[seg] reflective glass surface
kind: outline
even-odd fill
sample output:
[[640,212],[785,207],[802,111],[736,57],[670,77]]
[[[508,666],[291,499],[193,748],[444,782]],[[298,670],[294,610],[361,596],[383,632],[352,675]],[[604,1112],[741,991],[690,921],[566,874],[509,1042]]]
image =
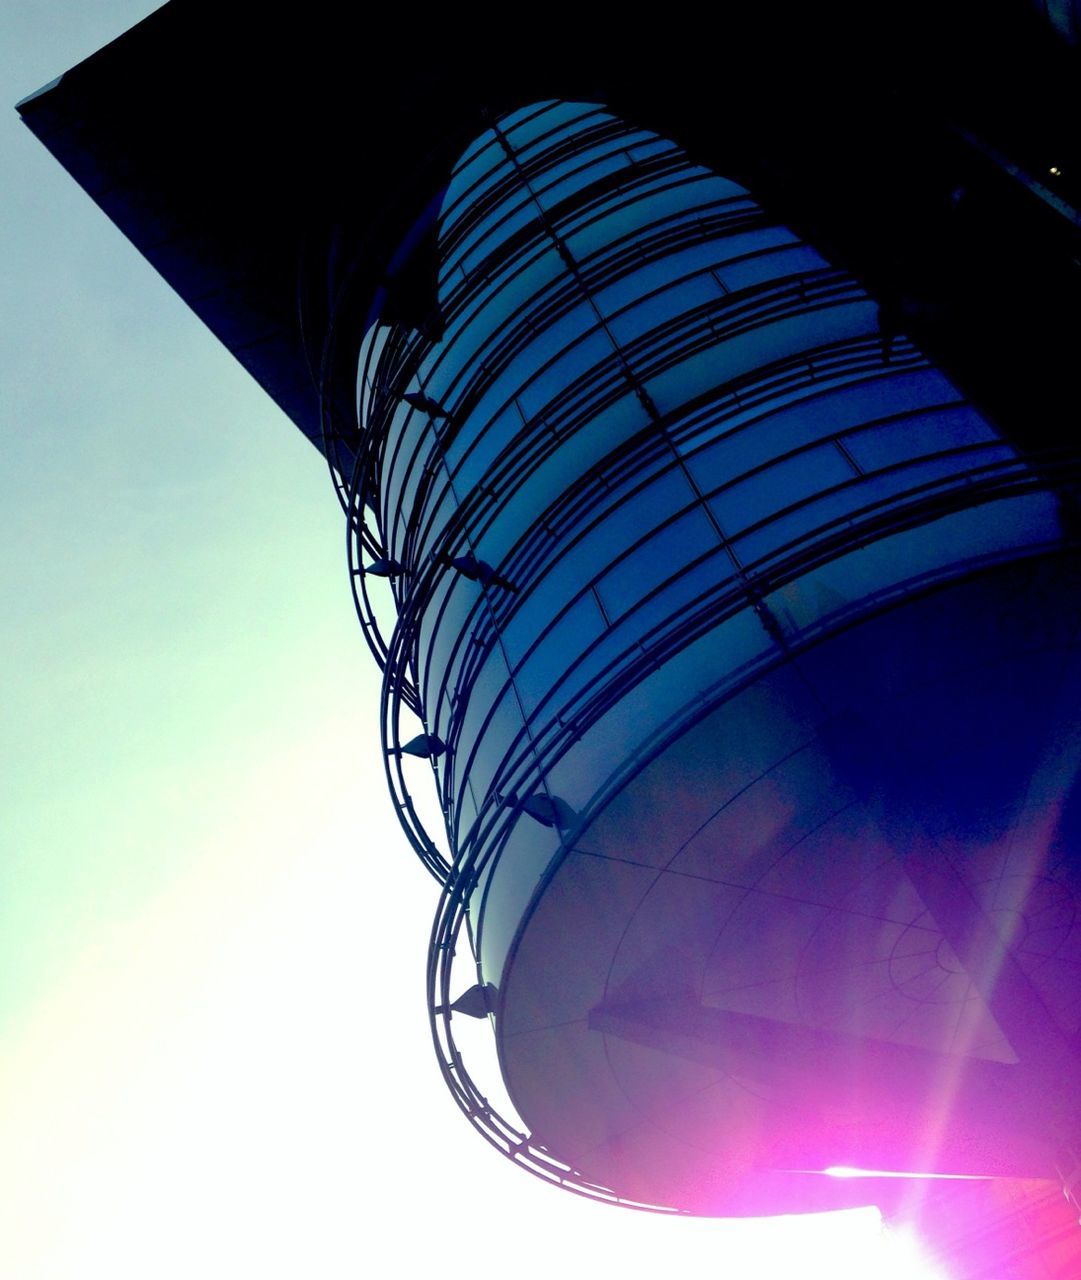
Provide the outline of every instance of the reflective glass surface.
[[382,553],[402,568],[392,582],[401,615],[388,681],[412,686],[425,727],[447,745],[437,767],[453,852],[479,875],[472,923],[487,980],[497,984],[520,921],[564,838],[673,727],[828,629],[926,583],[1049,546],[1058,536],[1057,507],[1039,477],[905,337],[882,338],[875,301],[731,181],[698,168],[673,144],[620,120],[595,103],[539,103],[498,120],[464,153],[446,193],[439,225],[439,335],[377,325],[363,343],[356,382]]

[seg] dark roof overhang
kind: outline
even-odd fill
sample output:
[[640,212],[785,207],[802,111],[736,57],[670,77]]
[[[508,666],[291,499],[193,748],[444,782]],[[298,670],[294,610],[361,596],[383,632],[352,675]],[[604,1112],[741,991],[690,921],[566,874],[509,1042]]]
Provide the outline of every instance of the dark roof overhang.
[[[887,17],[864,6],[806,6],[799,18],[769,6],[727,7],[702,31],[698,9],[679,0],[648,24],[612,13],[546,5],[509,12],[503,6],[358,8],[314,0],[289,10],[175,0],[18,106],[28,126],[301,429],[320,442],[317,376],[330,316],[348,278],[353,327],[360,326],[377,291],[389,285],[390,315],[419,326],[432,307],[434,282],[423,232],[456,157],[494,112],[548,97],[597,100],[679,141],[703,162],[748,183],[776,213],[858,275],[1002,422],[1058,397],[1077,335],[1077,138],[1078,56],[1019,1],[1010,6],[909,4]],[[1059,184],[1036,180],[1050,162],[1060,169]],[[411,257],[397,252],[412,231],[418,247]]]

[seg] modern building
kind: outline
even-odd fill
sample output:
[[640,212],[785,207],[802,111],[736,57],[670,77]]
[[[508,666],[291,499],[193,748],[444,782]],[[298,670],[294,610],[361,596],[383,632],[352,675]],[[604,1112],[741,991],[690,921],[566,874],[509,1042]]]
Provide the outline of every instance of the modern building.
[[[852,59],[849,15],[773,30],[743,18],[706,49],[677,11],[660,30],[615,30],[589,14],[569,31],[549,13],[528,48],[492,49],[491,30],[383,15],[360,27],[325,5],[307,6],[303,25],[250,23],[178,0],[20,106],[28,124],[325,454],[346,518],[351,579],[367,643],[384,669],[382,723],[390,788],[409,840],[441,887],[429,961],[429,1008],[444,1078],[473,1125],[511,1160],[573,1191],[644,1208],[721,1215],[798,1212],[871,1203],[953,1229],[935,1230],[956,1274],[1071,1275],[1081,1266],[1076,1180],[1081,1135],[1080,563],[1075,370],[1078,231],[1073,49],[1024,4],[1001,20],[964,5],[947,18],[915,5],[884,56]],[[1027,1227],[988,1260],[972,1241],[1003,1218],[1003,1187]],[[476,1037],[494,1044],[499,1078],[481,1078]],[[1009,56],[1013,98],[994,71]]]

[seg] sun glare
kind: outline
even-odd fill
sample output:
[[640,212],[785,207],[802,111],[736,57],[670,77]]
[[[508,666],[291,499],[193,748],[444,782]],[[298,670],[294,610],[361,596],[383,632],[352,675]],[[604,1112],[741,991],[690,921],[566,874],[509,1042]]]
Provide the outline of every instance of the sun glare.
[[909,1229],[883,1227],[884,1247],[884,1268],[879,1274],[886,1280],[953,1280],[948,1272],[930,1259],[915,1233]]
[[[356,904],[365,898],[365,861],[358,855],[348,783],[350,721],[346,717],[257,760],[247,777],[232,778],[232,804],[184,875],[129,920],[109,923],[98,944],[28,1021],[0,1071],[6,1105],[0,1108],[0,1236],[5,1265],[22,1280],[97,1274],[105,1267],[115,1280],[258,1274],[264,1280],[314,1273],[322,1280],[350,1280],[365,1264],[390,1273],[439,1271],[446,1280],[491,1275],[533,1235],[530,1252],[514,1264],[519,1280],[543,1280],[574,1258],[574,1275],[613,1271],[630,1280],[678,1272],[751,1280],[953,1280],[924,1259],[914,1239],[883,1230],[877,1210],[761,1220],[666,1219],[600,1207],[542,1186],[499,1161],[467,1129],[436,1085],[407,957],[413,937],[392,915],[373,911],[358,930]],[[443,1246],[467,1220],[478,1187],[486,1196],[484,1247],[490,1266],[468,1249],[448,1260]],[[306,797],[289,822],[261,797],[290,787]],[[380,848],[393,834],[369,817],[365,847]],[[322,786],[330,777],[341,804],[327,807]],[[423,1159],[408,1136],[424,1134]]]

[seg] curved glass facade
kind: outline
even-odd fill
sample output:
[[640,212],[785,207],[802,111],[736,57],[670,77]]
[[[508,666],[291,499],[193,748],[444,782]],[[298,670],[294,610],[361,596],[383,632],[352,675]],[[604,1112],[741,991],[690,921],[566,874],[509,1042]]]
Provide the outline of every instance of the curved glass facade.
[[[857,731],[836,747],[838,723],[916,683],[924,645],[951,671],[970,654],[980,677],[1069,620],[1056,604],[1070,584],[1060,492],[1076,461],[1022,457],[903,336],[882,332],[877,306],[856,281],[767,214],[739,184],[699,167],[675,145],[588,103],[543,102],[497,119],[461,156],[440,208],[438,314],[424,332],[376,323],[363,341],[356,379],[363,446],[348,497],[353,578],[366,635],[385,669],[384,722],[389,778],[410,840],[446,889],[433,943],[432,980],[439,1035],[450,1037],[451,1003],[472,983],[494,1021],[504,1075],[537,1149],[553,1156],[544,1176],[709,1212],[761,1211],[702,1175],[696,1156],[668,1175],[654,1146],[639,1159],[613,1138],[636,1127],[621,1107],[652,1116],[613,1057],[612,1040],[658,1046],[661,1032],[615,1026],[612,993],[632,1003],[685,986],[712,1016],[752,1018],[1010,1065],[1018,1056],[948,927],[936,933],[933,887],[896,848],[908,838],[880,822],[872,833],[836,822],[897,781],[861,780]],[[722,993],[748,985],[763,947],[792,958],[795,1005],[733,1004]],[[1046,566],[1032,629],[979,649],[972,629],[996,628],[1037,555]],[[652,976],[616,979],[619,956],[647,918]],[[1061,976],[1040,988],[1063,1030],[1075,1035],[1078,1010]],[[443,1067],[466,1110],[486,1111],[449,1039]],[[754,1192],[780,1206],[843,1204],[841,1192],[795,1194],[772,1182]],[[424,828],[418,796],[430,767],[447,835]],[[937,954],[945,1013],[935,1021],[917,956]],[[1072,910],[1072,875],[1063,859],[1038,874]],[[529,1152],[523,1134],[485,1117],[490,1137],[511,1154]],[[834,833],[812,864],[785,858],[821,827]],[[656,1070],[656,1088],[672,1098],[706,1087]],[[978,687],[951,700],[920,695],[915,706],[973,710]],[[877,892],[899,906],[871,910],[868,885],[891,858],[897,865]],[[592,1138],[567,1145],[557,1110],[584,1120]],[[607,1041],[606,1068],[559,1074]],[[761,826],[799,825],[782,853]],[[760,1099],[756,1069],[722,1070]],[[694,1146],[690,1120],[673,1123],[672,1149]],[[1021,872],[1009,909],[1023,914],[1031,884]],[[890,670],[877,684],[862,674],[889,650]],[[863,756],[883,761],[881,716]],[[849,1004],[819,969],[846,974]],[[818,946],[834,963],[806,966],[801,958]],[[573,951],[574,964],[546,962],[553,949]],[[747,1114],[729,1097],[717,1115]],[[851,1015],[869,1001],[886,1015]],[[846,879],[820,871],[844,862]]]

